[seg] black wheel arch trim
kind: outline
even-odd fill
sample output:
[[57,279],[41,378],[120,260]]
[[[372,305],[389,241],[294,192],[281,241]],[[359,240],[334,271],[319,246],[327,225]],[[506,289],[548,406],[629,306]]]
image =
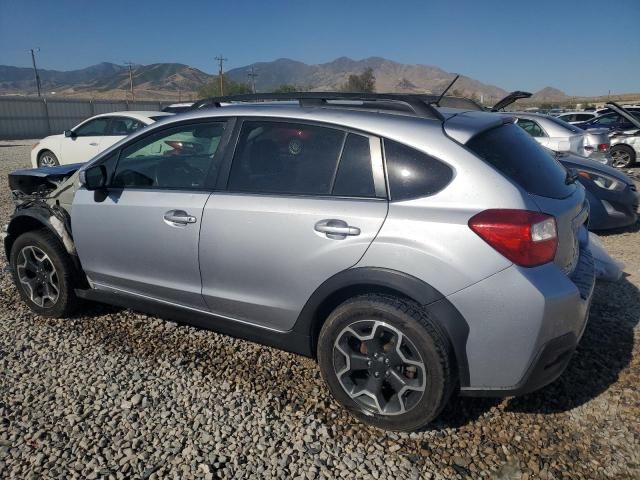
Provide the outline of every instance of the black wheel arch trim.
[[[10,263],[10,256],[12,245],[20,234],[40,228],[45,228],[52,232],[61,243],[69,255],[76,270],[82,278],[81,284],[86,286],[86,279],[84,276],[81,264],[75,250],[70,250],[68,246],[69,242],[72,241],[71,233],[65,230],[63,234],[51,223],[52,211],[45,207],[36,205],[25,208],[18,208],[11,218],[7,228],[7,233],[3,240],[6,260]],[[68,235],[66,242],[63,235]]]
[[437,321],[446,333],[452,345],[458,370],[460,386],[469,386],[469,372],[466,351],[466,346],[469,333],[469,326],[458,310],[448,301],[444,295],[431,285],[415,277],[396,270],[378,267],[355,267],[338,273],[328,279],[317,288],[303,308],[292,330],[300,335],[305,335],[309,337],[311,344],[309,348],[312,356],[316,355],[316,342],[321,327],[329,312],[324,307],[328,305],[335,306],[355,294],[368,292],[372,289],[404,296],[420,304],[433,321]]

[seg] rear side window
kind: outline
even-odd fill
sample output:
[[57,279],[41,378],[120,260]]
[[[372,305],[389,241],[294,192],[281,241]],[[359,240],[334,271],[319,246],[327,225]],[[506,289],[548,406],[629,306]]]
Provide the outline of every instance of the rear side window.
[[423,152],[419,151],[397,142],[384,139],[384,152],[387,166],[390,200],[397,201],[412,199],[431,195],[443,189],[451,180],[453,176],[453,171],[449,166]]
[[491,129],[476,136],[467,143],[467,147],[474,151],[477,155],[531,194],[553,198],[564,198],[570,195],[576,188],[573,184],[565,185],[566,170],[555,158],[519,127],[513,124],[509,124]]
[[311,125],[277,122],[258,122],[250,121],[243,124],[232,166],[228,186],[231,191],[255,193],[330,195],[334,176],[338,165],[338,159],[346,134],[339,130]]
[[343,150],[332,193],[337,196],[375,197],[376,195],[371,163],[371,155],[369,143],[369,138],[361,135],[353,134],[348,134]]

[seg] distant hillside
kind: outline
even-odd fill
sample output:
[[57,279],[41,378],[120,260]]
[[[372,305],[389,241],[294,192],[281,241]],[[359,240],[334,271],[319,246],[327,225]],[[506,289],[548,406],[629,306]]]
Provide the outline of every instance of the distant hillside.
[[[256,87],[259,92],[270,91],[284,84],[294,85],[302,89],[317,91],[330,91],[339,89],[351,74],[359,74],[368,68],[372,68],[376,79],[376,90],[380,92],[425,93],[440,93],[453,78],[454,74],[435,66],[415,64],[403,64],[379,57],[356,60],[346,57],[340,57],[330,62],[321,64],[308,64],[291,59],[283,58],[268,62],[260,62],[230,70],[224,74],[238,82],[250,83],[248,75],[252,69],[257,74]],[[105,62],[82,69],[69,71],[40,70],[43,91],[49,95],[53,92],[60,96],[89,98],[122,99],[129,97],[129,72],[127,66]],[[212,80],[214,76],[184,64],[176,63],[158,63],[149,65],[135,65],[133,69],[134,91],[137,99],[195,99],[199,88]],[[32,95],[36,92],[33,69],[0,65],[0,95]],[[508,93],[502,88],[462,75],[449,93],[483,100],[485,105],[491,105]],[[596,97],[570,97],[554,87],[546,87],[534,94],[532,98],[520,102],[528,104],[583,102],[596,101]],[[640,99],[640,94],[624,94],[615,97],[626,101]]]
[[563,92],[555,88],[548,86],[534,93],[530,100],[530,101],[543,102],[562,102],[568,100],[570,97]]
[[[42,87],[45,92],[55,91],[58,95],[109,97],[109,96],[120,97],[129,90],[129,67],[110,63],[102,63],[84,69],[64,72],[51,70],[39,70]],[[193,93],[213,77],[199,70],[183,64],[173,63],[161,63],[148,65],[136,65],[133,69],[133,80],[136,92],[141,94],[148,93],[170,94],[174,97],[177,92]],[[35,89],[34,74],[32,69],[6,66],[0,66],[0,93],[33,93]]]
[[[384,92],[419,93],[436,93],[442,91],[455,75],[433,66],[409,64],[403,64],[379,57],[372,57],[361,60],[354,60],[347,57],[341,57],[329,63],[312,65],[284,58],[269,62],[262,62],[231,70],[226,74],[234,80],[246,82],[252,67],[258,75],[256,79],[256,89],[262,91],[268,91],[282,84],[291,84],[315,91],[329,91],[337,89],[348,80],[349,75],[362,72],[368,68],[372,68],[376,79],[376,90]],[[508,92],[498,87],[489,85],[462,75],[454,87],[460,95],[473,96],[498,99]]]

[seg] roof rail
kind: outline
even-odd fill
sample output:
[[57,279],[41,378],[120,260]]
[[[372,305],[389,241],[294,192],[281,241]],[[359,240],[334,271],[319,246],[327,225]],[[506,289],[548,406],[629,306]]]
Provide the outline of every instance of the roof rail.
[[373,93],[322,92],[293,92],[291,93],[265,93],[234,95],[208,98],[195,102],[190,109],[196,109],[210,107],[221,107],[223,103],[234,102],[284,101],[298,101],[301,106],[337,106],[328,102],[332,101],[354,101],[387,103],[391,102],[405,106],[418,117],[431,118],[443,121],[444,117],[435,107],[428,102],[426,96],[417,94]]

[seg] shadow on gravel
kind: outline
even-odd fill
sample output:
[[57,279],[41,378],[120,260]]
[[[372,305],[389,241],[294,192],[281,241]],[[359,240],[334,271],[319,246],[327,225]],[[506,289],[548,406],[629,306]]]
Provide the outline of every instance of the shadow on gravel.
[[615,235],[623,233],[634,233],[640,231],[640,221],[638,221],[630,226],[613,229],[611,229],[604,231],[599,231],[593,232],[602,237],[608,236]]
[[582,405],[600,395],[618,380],[619,374],[631,363],[634,343],[634,328],[640,320],[640,290],[626,279],[626,277],[615,283],[601,283],[597,284],[588,324],[577,350],[567,368],[560,378],[550,385],[536,392],[509,400],[505,410],[509,411],[529,413],[554,413],[563,412]]

